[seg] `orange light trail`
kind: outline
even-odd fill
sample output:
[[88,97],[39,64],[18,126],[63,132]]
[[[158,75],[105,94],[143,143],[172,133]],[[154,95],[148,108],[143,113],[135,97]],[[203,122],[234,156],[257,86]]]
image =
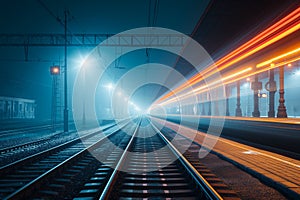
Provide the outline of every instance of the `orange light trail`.
[[[295,31],[300,29],[300,24],[299,24],[294,27],[290,29],[282,34],[279,35],[275,37],[271,40],[263,44],[240,56],[234,60],[220,67],[214,71],[211,72],[205,75],[205,77],[208,77],[214,74],[219,71],[231,66],[232,65],[239,61],[240,61],[245,58],[246,58],[262,49],[268,46],[285,37],[291,33]],[[194,84],[198,82],[203,80],[203,77],[202,79],[198,79]]]
[[300,22],[299,24],[300,16],[300,7],[296,9],[288,15],[271,26],[250,40],[233,51],[217,61],[214,65],[210,65],[204,70],[197,74],[187,81],[175,89],[174,88],[173,93],[168,93],[156,102],[161,102],[172,96],[175,93],[177,93],[203,80],[204,78],[216,73],[227,68],[236,63],[250,56],[266,47],[267,47],[285,37],[300,29]]
[[[237,72],[233,74],[231,74],[221,79],[211,83],[209,83],[203,86],[197,88],[181,95],[177,96],[176,99],[184,99],[191,96],[195,94],[199,94],[210,89],[216,88],[222,86],[224,81],[229,79],[240,75],[250,71],[252,70],[252,67],[249,67],[245,69]],[[161,103],[160,104],[160,105],[164,105],[175,101],[175,99],[173,98]],[[247,74],[246,76],[248,76]]]
[[268,60],[258,64],[255,66],[258,68],[268,65],[274,62],[275,61],[276,61],[282,58],[286,57],[290,55],[292,55],[299,52],[300,50],[300,48],[298,48],[294,50],[287,53],[281,55],[274,58],[272,58]]
[[[201,94],[209,91],[210,90],[220,87],[223,85],[227,85],[231,83],[233,83],[239,80],[241,80],[260,73],[282,66],[290,64],[296,61],[300,60],[300,56],[297,56],[299,57],[289,59],[279,63],[273,64],[275,63],[270,64],[268,67],[262,68],[259,70],[253,71],[250,73],[246,74],[245,73],[250,71],[253,69],[250,67],[235,73],[227,76],[218,81],[213,82],[213,83],[200,86],[193,90],[178,96],[177,95],[177,99],[185,99],[192,96],[196,94]],[[296,49],[291,51],[283,54],[277,57],[284,58],[296,52],[296,50],[300,49],[300,47]],[[161,103],[160,104],[160,105],[164,105],[169,104],[176,101],[174,98],[168,100]],[[233,79],[230,78],[236,77],[236,76],[240,76],[238,77]],[[268,61],[265,61],[261,63],[265,63]],[[242,75],[243,76],[241,76],[238,75]],[[241,74],[245,74],[245,75],[244,75]],[[231,79],[231,80],[227,80],[230,79]]]
[[[206,84],[210,87],[219,83],[221,83],[221,84],[225,81],[229,79],[240,75],[250,71],[252,70],[252,67],[249,67],[245,69],[237,72],[233,74],[231,74],[223,78],[212,83],[210,83]],[[195,89],[192,91],[197,91],[202,90],[199,87]]]

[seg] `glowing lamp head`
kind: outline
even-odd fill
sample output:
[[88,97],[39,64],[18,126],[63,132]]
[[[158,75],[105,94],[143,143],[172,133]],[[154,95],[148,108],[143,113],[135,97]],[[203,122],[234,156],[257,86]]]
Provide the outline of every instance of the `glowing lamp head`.
[[108,90],[112,91],[114,89],[114,85],[111,83],[110,83],[106,86],[104,87],[108,88]]
[[60,67],[58,66],[52,66],[51,65],[50,70],[51,75],[59,75],[60,73]]
[[258,93],[258,97],[261,98],[267,98],[267,94],[265,93]]
[[267,94],[266,93],[262,93],[261,96],[263,98],[267,98]]

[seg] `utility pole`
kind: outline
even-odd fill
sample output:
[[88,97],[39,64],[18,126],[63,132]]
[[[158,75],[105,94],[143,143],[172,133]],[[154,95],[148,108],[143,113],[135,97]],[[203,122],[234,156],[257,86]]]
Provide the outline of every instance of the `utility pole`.
[[59,90],[58,79],[60,75],[60,71],[61,71],[59,66],[51,66],[50,69],[50,73],[52,76],[52,110],[51,115],[52,127],[52,131],[55,132],[56,130],[57,111],[57,110],[59,94]]
[[68,132],[69,127],[68,126],[68,101],[67,94],[68,96],[67,85],[67,20],[68,14],[66,9],[65,8],[64,15],[65,19],[64,28],[65,44],[64,48],[65,52],[65,58],[64,75],[64,132]]

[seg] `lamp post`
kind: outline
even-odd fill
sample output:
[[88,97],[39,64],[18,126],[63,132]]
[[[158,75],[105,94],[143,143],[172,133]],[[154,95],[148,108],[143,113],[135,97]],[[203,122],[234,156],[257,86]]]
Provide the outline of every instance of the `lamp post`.
[[230,116],[229,107],[229,98],[230,94],[229,96],[230,89],[228,85],[225,86],[226,94],[226,116]]
[[83,111],[82,122],[84,127],[86,124],[86,112],[85,108],[86,104],[85,106],[86,102],[85,100],[86,96],[85,93],[86,87],[85,89],[86,85],[86,77],[85,66],[83,66],[83,88],[84,92],[83,101]]
[[287,114],[285,104],[284,106],[285,101],[284,96],[284,66],[280,66],[279,69],[279,79],[280,85],[279,94],[280,94],[278,110],[277,115],[278,118],[287,118]]
[[212,105],[212,101],[210,93],[207,93],[208,103],[208,116],[211,116],[212,114],[212,107],[211,109]]
[[[110,83],[107,85],[103,87],[107,88],[109,95],[108,94],[109,100],[109,102],[112,103],[112,100],[113,96],[112,96],[115,89],[115,85],[111,83]],[[113,111],[111,105],[112,107],[111,103],[106,109],[106,113],[110,118],[112,115]]]
[[269,74],[269,83],[268,81],[265,85],[265,88],[268,92],[269,90],[269,106],[268,117],[275,117],[274,100],[275,102],[275,94],[277,90],[276,85],[276,81],[274,79],[274,69],[270,69]]
[[65,25],[64,29],[65,29],[64,35],[65,39],[64,51],[65,55],[64,60],[65,60],[64,73],[64,132],[68,132],[69,129],[68,124],[68,101],[67,94],[68,96],[67,89],[67,10],[64,11],[65,17],[65,21],[64,25]]
[[213,95],[215,96],[214,99],[214,109],[215,107],[214,114],[215,116],[219,116],[219,107],[218,102],[219,104],[218,88],[216,89],[214,89],[216,90],[212,92],[214,92]]
[[252,91],[253,89],[254,95],[254,111],[252,112],[252,116],[255,117],[260,117],[259,104],[259,98],[258,100],[259,96],[258,97],[259,90],[263,89],[262,88],[262,82],[259,82],[258,80],[258,76],[256,73],[254,82],[252,82],[251,87]]
[[201,95],[202,99],[201,97],[202,101],[202,106],[201,115],[204,116],[205,114],[205,93]]
[[251,116],[250,111],[250,106],[251,108],[250,104],[251,102],[250,101],[250,97],[251,83],[251,79],[249,78],[247,78],[247,105],[246,112],[247,112],[246,116],[249,117]]
[[266,103],[265,106],[267,112],[267,100],[268,96],[267,93],[258,93],[258,97],[261,99],[265,99]]
[[240,96],[240,80],[238,80],[237,83],[237,102],[236,107],[237,105],[235,115],[238,117],[242,116],[242,111],[240,105],[241,107]]

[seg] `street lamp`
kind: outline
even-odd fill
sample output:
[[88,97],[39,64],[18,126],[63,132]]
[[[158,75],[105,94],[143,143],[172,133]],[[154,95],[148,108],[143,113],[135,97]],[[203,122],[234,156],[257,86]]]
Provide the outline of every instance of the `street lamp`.
[[284,102],[285,102],[284,95],[284,65],[279,67],[279,87],[280,85],[279,93],[280,97],[279,99],[279,103],[277,115],[278,118],[287,118],[287,114],[286,109]]
[[267,94],[265,93],[258,93],[258,97],[261,98],[267,98]]
[[[86,123],[86,109],[85,111],[86,104],[85,106],[86,102],[85,100],[86,96],[84,93],[83,100],[83,111],[82,122],[84,126]],[[83,67],[83,90],[85,91],[83,91],[85,94],[86,86],[86,70],[84,65]]]
[[82,121],[83,126],[87,125],[86,124],[86,97],[87,99],[85,91],[87,90],[86,77],[86,73],[87,75],[86,71],[88,67],[88,62],[89,64],[87,57],[85,57],[80,54],[79,57],[78,61],[80,66],[82,69],[82,76],[83,90],[83,94],[82,101],[83,99]]
[[114,85],[111,83],[109,83],[109,84],[105,86],[109,91],[112,91],[114,89]]
[[112,98],[114,97],[112,97],[114,89],[115,89],[115,85],[112,83],[107,83],[109,84],[102,86],[107,89],[108,93],[108,105],[106,105],[107,107],[105,108],[106,116],[107,114],[110,118],[111,117],[113,113],[112,104]]
[[[267,103],[267,97],[268,97],[267,93],[258,93],[258,97],[261,99],[265,99],[266,105],[265,106],[267,115],[266,113],[266,116],[268,116],[267,108],[268,106],[267,105],[268,101]],[[262,108],[262,110],[263,110],[263,109]]]
[[300,76],[300,70],[298,70],[294,73],[296,76]]

